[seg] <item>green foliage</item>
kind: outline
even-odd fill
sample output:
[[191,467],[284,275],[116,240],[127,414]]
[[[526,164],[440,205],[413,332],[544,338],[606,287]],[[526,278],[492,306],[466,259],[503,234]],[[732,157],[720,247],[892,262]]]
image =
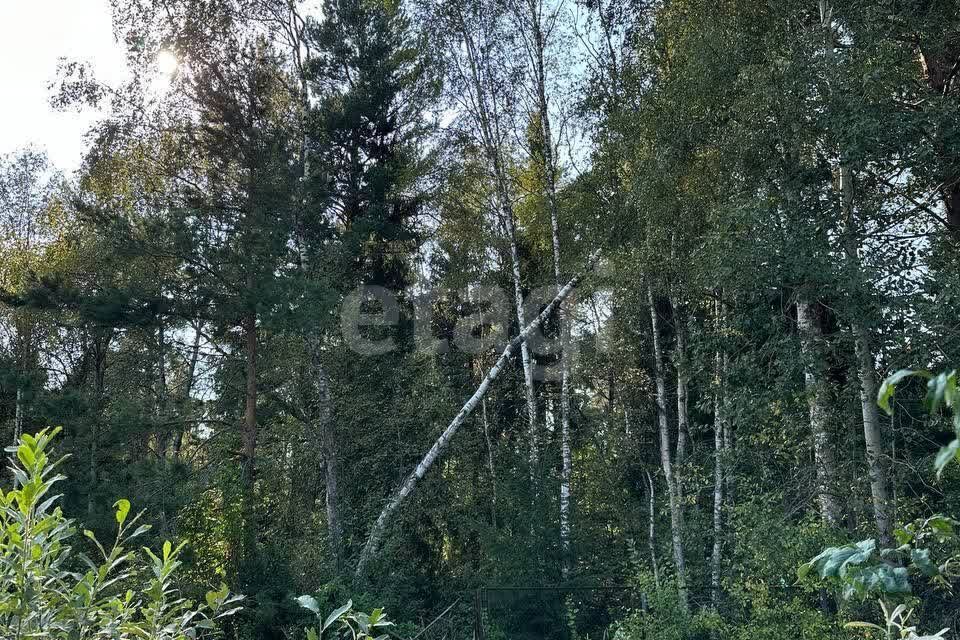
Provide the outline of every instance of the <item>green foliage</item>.
[[323,637],[346,640],[386,640],[389,636],[384,631],[393,624],[386,617],[382,609],[375,609],[369,614],[355,610],[351,599],[325,616],[321,613],[320,604],[317,599],[309,595],[303,595],[297,598],[297,602],[304,608],[310,611],[322,624],[318,627],[309,627],[306,632],[308,640],[319,640]]
[[916,626],[910,625],[910,620],[913,614],[913,609],[908,609],[903,603],[890,610],[886,603],[881,600],[879,604],[883,614],[883,626],[865,622],[850,622],[843,626],[848,629],[862,629],[866,631],[869,637],[873,637],[871,631],[877,631],[881,633],[884,640],[941,640],[949,629],[944,629],[932,635],[918,635]]
[[[846,627],[879,630],[888,638],[935,639],[942,637],[946,629],[929,636],[917,636],[916,627],[907,624],[913,612],[901,604],[890,610],[884,598],[903,596],[913,592],[908,577],[908,569],[948,590],[951,579],[959,575],[960,555],[949,557],[938,565],[932,558],[931,544],[943,544],[957,539],[955,520],[940,514],[899,527],[893,534],[899,544],[897,548],[877,550],[876,540],[871,539],[825,550],[798,569],[798,577],[803,581],[813,569],[824,579],[841,586],[844,598],[881,594],[880,605],[884,615],[885,626],[864,622],[851,622]],[[943,405],[952,412],[956,438],[936,456],[934,465],[938,478],[952,459],[958,458],[957,450],[960,445],[960,415],[956,382],[956,370],[935,375],[925,371],[901,370],[887,378],[879,388],[877,404],[892,415],[890,403],[898,384],[913,375],[927,380],[926,408],[933,415]]]
[[[77,178],[62,179],[35,153],[0,164],[0,436],[66,422],[61,508],[103,539],[119,529],[155,551],[107,590],[132,589],[147,612],[157,590],[147,577],[174,565],[184,596],[198,601],[208,585],[225,582],[251,596],[249,609],[229,623],[236,640],[298,638],[307,611],[291,597],[323,584],[313,616],[355,602],[325,634],[363,633],[361,613],[381,603],[406,621],[430,619],[464,590],[490,585],[595,584],[642,572],[647,612],[632,612],[633,593],[601,598],[519,597],[479,612],[492,637],[594,637],[617,618],[626,637],[831,638],[841,631],[814,577],[848,593],[922,601],[925,623],[956,610],[945,589],[959,570],[954,521],[931,514],[960,510],[960,430],[942,428],[957,399],[955,373],[900,372],[879,389],[890,512],[903,519],[894,549],[847,541],[876,537],[861,393],[878,373],[911,363],[937,370],[960,357],[956,218],[960,217],[957,15],[955,2],[628,0],[578,1],[573,21],[560,0],[509,2],[494,0],[110,0],[131,72],[130,84],[110,88],[72,82],[83,68],[66,63],[62,99],[112,96]],[[511,363],[391,522],[367,584],[345,584],[383,504],[473,392],[497,351],[418,350],[412,324],[421,293],[435,290],[428,337],[452,336],[479,283],[514,291],[505,220],[516,220],[518,288],[526,292],[554,279],[550,178],[555,178],[561,272],[579,271],[583,255],[602,246],[604,259],[564,311],[576,340],[570,378],[571,553],[561,544],[559,383],[537,379],[538,424],[528,429],[520,358]],[[401,289],[398,326],[366,329],[395,338],[401,348],[378,356],[357,356],[338,329],[342,299],[360,282]],[[690,614],[676,602],[674,532],[659,446],[657,382],[663,382],[682,518]],[[545,140],[532,47],[540,39],[553,140]],[[655,380],[647,284],[660,320],[663,380]],[[161,93],[153,90],[159,50],[173,51],[181,63]],[[815,309],[816,344],[806,349],[796,311],[801,297]],[[688,376],[686,450],[678,446],[681,377]],[[837,498],[837,516],[824,518],[815,499],[828,490]],[[907,392],[928,382],[929,419]],[[803,569],[808,579],[791,586],[796,566],[829,546]],[[835,454],[829,466],[810,454],[815,443]],[[534,365],[556,369],[557,354],[536,354]],[[862,606],[856,597],[840,604],[844,620]],[[543,17],[545,30],[536,36],[527,8]],[[474,127],[481,107],[493,119]],[[516,335],[513,312],[501,328]],[[826,52],[827,31],[840,41]]]
[[954,460],[960,463],[960,408],[958,404],[960,397],[957,386],[957,370],[943,372],[935,375],[927,371],[901,370],[886,379],[879,390],[878,404],[889,413],[892,413],[889,403],[894,394],[898,383],[911,376],[917,376],[927,380],[927,394],[924,402],[930,414],[936,414],[942,405],[951,411],[955,438],[939,451],[934,462],[934,468],[939,478],[947,464]]
[[181,564],[178,558],[182,548],[165,541],[159,555],[144,547],[139,554],[128,545],[149,530],[149,525],[137,524],[143,513],[130,518],[130,501],[118,500],[115,506],[116,535],[112,543],[104,546],[89,529],[82,532],[99,554],[94,560],[78,550],[74,522],[66,518],[57,504],[62,497],[51,492],[65,477],[54,473],[63,461],[50,459],[50,445],[60,428],[23,435],[17,446],[6,449],[16,457],[10,460],[15,486],[6,493],[0,492],[0,584],[0,636],[12,640],[47,637],[83,640],[108,637],[120,640],[186,640],[216,634],[216,622],[238,611],[240,596],[231,595],[226,587],[207,593],[205,603],[196,604],[180,595],[173,579]]
[[882,561],[882,556],[895,550],[877,551],[875,540],[869,539],[857,543],[828,548],[798,569],[798,576],[801,580],[806,578],[811,570],[816,571],[820,578],[832,581],[842,586],[844,597],[849,598],[855,594],[862,596],[870,593],[903,594],[911,592],[907,569],[890,565]]
[[676,605],[676,598],[674,589],[654,589],[647,592],[647,611],[634,611],[611,627],[610,636],[614,640],[698,640],[717,637],[732,640],[793,640],[797,638],[815,638],[819,640],[839,640],[846,637],[831,617],[818,610],[806,595],[770,586],[761,582],[743,584],[731,598],[723,612],[707,607],[694,614],[683,614]]

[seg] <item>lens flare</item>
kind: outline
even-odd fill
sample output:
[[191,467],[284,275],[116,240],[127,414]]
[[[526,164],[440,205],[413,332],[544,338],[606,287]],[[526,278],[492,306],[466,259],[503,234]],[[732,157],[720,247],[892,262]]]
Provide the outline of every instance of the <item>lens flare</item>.
[[164,75],[172,75],[178,67],[179,61],[175,53],[168,50],[161,50],[157,57],[156,64],[159,72]]

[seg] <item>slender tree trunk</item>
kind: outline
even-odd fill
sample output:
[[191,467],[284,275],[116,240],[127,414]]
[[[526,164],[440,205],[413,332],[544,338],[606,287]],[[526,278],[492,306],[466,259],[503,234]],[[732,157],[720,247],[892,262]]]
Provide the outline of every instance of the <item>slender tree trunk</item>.
[[[918,38],[918,53],[928,88],[938,96],[949,96],[958,82],[957,61],[960,56],[960,38],[955,37],[943,46],[929,46]],[[960,168],[953,159],[953,147],[942,140],[935,137],[934,141],[937,152],[948,168],[938,176],[934,176],[933,182],[939,185],[940,198],[944,206],[947,226],[955,241],[960,240]]]
[[16,391],[16,397],[14,433],[13,445],[16,447],[23,432],[24,414],[24,397],[22,385],[18,379]]
[[673,466],[671,460],[670,429],[667,411],[667,393],[662,350],[659,333],[659,321],[652,286],[647,283],[647,298],[650,311],[653,346],[654,372],[656,387],[656,399],[660,439],[660,456],[668,491],[668,495],[671,518],[671,531],[676,573],[678,596],[681,608],[685,611],[689,610],[684,547],[684,528],[682,504],[673,473]]
[[16,334],[14,341],[14,346],[16,373],[16,394],[14,424],[14,436],[13,445],[17,446],[24,429],[26,406],[24,388],[23,374],[30,367],[35,365],[34,342],[35,325],[27,318],[14,313],[14,326]]
[[[551,124],[547,94],[544,54],[547,42],[541,21],[542,5],[536,0],[529,3],[532,32],[532,46],[531,57],[534,69],[535,91],[541,127],[545,181],[544,192],[550,214],[554,278],[555,284],[559,290],[563,282],[558,207],[556,197],[558,168],[554,158]],[[572,493],[571,486],[572,470],[570,412],[570,364],[569,352],[570,330],[563,303],[558,307],[558,321],[562,339],[560,359],[561,363],[560,413],[561,419],[561,454],[562,460],[560,490],[560,524],[561,546],[563,555],[562,572],[564,579],[568,578],[573,559],[571,553],[571,511]]]
[[90,487],[87,508],[88,517],[92,517],[95,509],[95,491],[99,476],[99,435],[100,424],[103,419],[106,405],[106,379],[107,357],[114,330],[111,329],[102,334],[98,334],[93,337],[94,381],[95,413],[91,431],[91,439],[89,463],[89,477]]
[[[511,265],[511,273],[514,290],[514,298],[518,327],[526,327],[526,322],[522,282],[521,266],[516,236],[516,229],[512,206],[509,197],[499,160],[494,163],[500,189],[501,209],[510,249]],[[536,483],[539,464],[539,445],[537,411],[533,369],[533,361],[528,344],[525,340],[520,346],[521,358],[524,376],[526,408],[527,407],[530,472],[532,481]]]
[[817,494],[822,522],[832,528],[839,524],[841,513],[834,494],[836,487],[836,457],[830,435],[830,407],[829,390],[824,359],[824,348],[822,331],[814,304],[802,296],[797,299],[797,319],[805,370],[805,385],[813,443],[817,481]]
[[688,395],[689,383],[687,367],[686,334],[685,319],[681,310],[677,306],[675,315],[676,333],[676,358],[677,384],[677,419],[678,427],[676,453],[676,467],[673,471],[678,495],[682,502],[684,493],[683,486],[683,469],[687,456],[687,446],[689,435],[689,408]]
[[497,526],[497,479],[492,441],[490,436],[487,406],[487,397],[482,400],[482,419],[484,434],[487,450],[487,459],[491,482],[492,501],[491,508],[492,524],[495,529]]
[[325,467],[325,505],[331,553],[334,560],[334,565],[338,573],[343,570],[344,563],[343,554],[344,547],[343,540],[343,534],[339,507],[340,503],[339,486],[339,459],[336,453],[336,447],[326,454]]
[[656,551],[655,530],[655,487],[653,478],[649,471],[645,471],[648,485],[648,543],[651,565],[655,584],[658,589],[660,588],[660,577]]
[[[324,494],[329,546],[336,574],[344,571],[344,547],[339,488],[340,473],[339,446],[334,429],[331,407],[330,382],[323,364],[320,336],[313,335],[307,345],[312,387],[309,391],[311,395],[307,418],[312,422],[313,431],[319,439],[324,458]],[[310,85],[307,75],[312,53],[309,47],[309,40],[303,37],[307,25],[295,11],[291,3],[291,15],[300,25],[296,40],[293,44],[299,60],[301,43],[307,48],[299,67],[299,77],[301,88],[301,106],[304,115],[300,151],[301,175],[304,186],[308,182],[311,172],[309,149],[310,140],[308,123],[312,99]],[[309,263],[302,249],[300,266],[303,273],[309,272]],[[307,241],[301,240],[304,247]]]
[[572,563],[571,544],[571,508],[572,494],[571,490],[572,468],[571,436],[570,429],[569,412],[564,402],[564,391],[561,389],[561,467],[560,490],[560,534],[561,550],[563,557],[561,569],[563,579],[569,578]]
[[[191,396],[195,381],[197,364],[198,364],[200,347],[201,333],[200,328],[198,325],[195,329],[194,338],[190,354],[187,376],[180,394],[182,404],[186,406],[190,401]],[[181,454],[185,429],[182,427],[178,427],[175,434],[174,439],[172,456],[174,460],[178,460]]]
[[[486,394],[490,386],[497,378],[522,342],[528,339],[572,292],[581,280],[583,273],[571,279],[558,293],[551,303],[515,337],[506,346],[498,359],[488,372],[472,396],[463,406],[427,453],[388,501],[370,530],[356,568],[356,576],[359,580],[364,576],[367,565],[379,548],[382,539],[394,515],[447,447],[460,428]],[[588,261],[584,272],[591,270],[600,257],[599,252],[595,252]]]
[[721,573],[723,526],[724,489],[726,475],[724,469],[725,454],[724,435],[726,429],[725,400],[725,384],[723,368],[723,358],[719,352],[716,354],[717,376],[717,389],[714,399],[714,484],[713,507],[713,543],[711,561],[711,603],[715,610],[719,606],[721,583]]
[[258,340],[255,314],[251,311],[243,320],[245,347],[245,407],[242,437],[243,450],[242,483],[244,519],[244,543],[247,547],[245,553],[252,553],[255,543],[255,533],[253,521],[255,508],[255,470],[258,433],[257,414],[258,389],[257,382],[258,367],[257,356]]
[[[167,403],[167,379],[165,353],[166,349],[166,341],[165,330],[162,320],[158,319],[157,338],[157,363],[156,400],[155,409],[158,422],[162,424],[166,417]],[[158,455],[166,461],[168,448],[171,444],[172,436],[170,428],[163,428],[159,435],[160,441],[158,445]]]
[[[514,287],[514,299],[519,330],[527,325],[524,308],[521,265],[517,242],[516,228],[509,187],[510,179],[505,161],[497,105],[491,103],[489,82],[484,73],[482,54],[474,40],[474,35],[460,16],[459,27],[468,67],[463,79],[471,85],[474,99],[471,110],[494,182],[498,209],[497,214],[505,229],[510,251],[511,275]],[[537,406],[533,370],[533,360],[527,343],[523,342],[520,346],[524,377],[528,424],[530,475],[536,491],[537,471],[539,467],[539,443],[537,423]]]
[[[735,451],[735,439],[729,398],[727,398],[727,403],[725,409],[725,419],[723,436],[724,444],[724,449],[728,463],[725,466],[725,499],[728,506],[728,521],[732,516],[732,507],[734,503],[736,486],[735,463],[736,458]],[[725,358],[725,366],[727,361]]]
[[[859,314],[853,314],[851,320],[858,374],[865,451],[871,490],[874,520],[879,539],[885,545],[892,544],[892,527],[888,472],[884,459],[884,447],[877,398],[878,384],[870,341],[870,333]],[[840,166],[841,191],[847,226],[847,254],[855,287],[862,288],[864,284],[855,233],[853,213],[853,192],[851,171],[845,162]]]
[[863,327],[855,326],[855,344],[860,373],[860,390],[864,436],[875,523],[881,542],[888,545],[892,542],[892,516],[891,502],[888,491],[889,483],[888,467],[884,462],[884,448],[880,418],[876,402],[878,387],[874,366],[873,356],[869,347],[869,335]]
[[[736,462],[733,411],[733,405],[730,395],[730,359],[728,346],[724,344],[722,348],[722,356],[719,365],[720,389],[720,406],[722,414],[722,438],[723,504],[722,518],[726,528],[726,536],[727,548],[731,549],[735,547],[733,520],[734,513],[736,481],[735,466]],[[722,301],[718,306],[718,314],[722,340],[726,340],[728,335],[726,309]]]
[[[568,578],[573,560],[571,550],[571,512],[572,495],[571,484],[573,471],[572,466],[570,410],[570,371],[571,367],[569,346],[571,337],[570,327],[565,309],[566,305],[561,303],[558,307],[558,320],[562,338],[560,359],[561,363],[560,413],[561,419],[561,456],[562,460],[560,490],[560,523],[561,545],[563,556],[562,572],[564,579]],[[548,163],[547,172],[551,177],[547,180],[547,192],[550,211],[555,283],[559,291],[562,283],[560,238],[554,179],[555,169],[552,165],[552,153],[544,152]],[[546,121],[544,125],[544,135],[549,136],[549,117],[544,104],[542,108]],[[549,149],[552,144],[548,137],[543,144]]]
[[311,358],[313,364],[314,402],[309,419],[314,422],[314,431],[319,434],[324,458],[325,505],[327,522],[329,545],[335,568],[338,573],[344,570],[344,560],[343,555],[344,545],[339,491],[340,469],[339,445],[333,426],[328,375],[319,360],[319,348],[316,346]]
[[[851,318],[851,327],[853,332],[858,373],[863,429],[875,524],[881,542],[885,545],[892,543],[892,525],[890,514],[889,479],[884,463],[883,441],[878,408],[876,402],[878,386],[873,355],[870,343],[870,333],[860,314],[854,313]],[[853,288],[857,294],[866,287],[859,254],[859,243],[854,212],[855,196],[852,170],[846,158],[845,150],[841,148],[838,170],[840,192],[841,212],[845,223],[844,244]],[[835,58],[836,38],[832,17],[833,9],[831,0],[820,0],[821,20],[825,38],[824,49],[828,66],[833,66]]]

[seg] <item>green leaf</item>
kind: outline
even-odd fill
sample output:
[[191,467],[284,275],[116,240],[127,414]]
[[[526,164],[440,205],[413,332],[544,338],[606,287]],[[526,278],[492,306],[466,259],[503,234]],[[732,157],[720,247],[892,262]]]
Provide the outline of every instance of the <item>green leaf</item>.
[[897,528],[892,532],[899,545],[906,545],[912,542],[914,538],[914,533],[910,530],[906,528]]
[[928,385],[928,392],[926,400],[928,410],[932,413],[938,410],[940,404],[945,402],[948,407],[952,407],[955,403],[956,397],[956,370],[946,373],[941,373],[929,380]]
[[115,516],[117,521],[121,526],[125,521],[129,513],[131,506],[129,500],[121,499],[112,505],[117,509]]
[[887,414],[892,414],[892,410],[890,406],[890,401],[894,394],[897,384],[907,377],[914,376],[918,376],[926,378],[930,378],[931,374],[927,371],[903,369],[886,378],[881,385],[878,394],[877,403]]
[[960,440],[956,439],[941,449],[935,459],[934,466],[938,479],[947,465],[953,458],[960,458],[958,454],[960,451]]
[[17,449],[17,456],[18,458],[25,468],[29,469],[33,467],[36,461],[35,453],[31,447],[25,444],[19,446]]
[[925,524],[938,534],[945,537],[952,537],[954,534],[954,521],[946,516],[940,515],[935,515],[926,520]]
[[938,567],[930,560],[930,553],[928,549],[911,549],[911,561],[922,573],[928,577],[934,577],[940,574]]
[[321,632],[326,631],[335,622],[341,618],[345,613],[351,609],[353,605],[352,600],[348,600],[346,604],[333,611],[327,618],[322,627]]
[[891,594],[911,593],[907,569],[902,567],[895,567],[885,564],[881,564],[863,568],[852,582],[858,592],[877,592]]
[[854,544],[841,547],[830,548],[812,561],[819,569],[820,577],[829,578],[833,577],[844,578],[852,566],[863,564],[871,557],[876,549],[876,542],[872,538]]
[[309,595],[302,595],[295,599],[301,606],[309,610],[315,614],[319,614],[320,609],[319,604],[315,598]]

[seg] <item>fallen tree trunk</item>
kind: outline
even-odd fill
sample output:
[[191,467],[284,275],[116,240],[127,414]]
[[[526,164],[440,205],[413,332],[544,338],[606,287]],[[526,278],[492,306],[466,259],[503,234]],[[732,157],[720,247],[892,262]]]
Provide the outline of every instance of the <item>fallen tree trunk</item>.
[[518,347],[523,343],[553,314],[556,309],[574,290],[585,273],[591,270],[599,260],[600,254],[597,250],[591,256],[584,271],[572,278],[556,295],[537,317],[527,324],[520,333],[509,342],[496,362],[487,373],[474,393],[453,419],[420,462],[404,481],[384,507],[369,533],[357,564],[355,575],[358,580],[363,577],[368,563],[378,549],[383,537],[392,518],[399,508],[444,451],[459,429],[483,398],[491,385],[495,381]]

